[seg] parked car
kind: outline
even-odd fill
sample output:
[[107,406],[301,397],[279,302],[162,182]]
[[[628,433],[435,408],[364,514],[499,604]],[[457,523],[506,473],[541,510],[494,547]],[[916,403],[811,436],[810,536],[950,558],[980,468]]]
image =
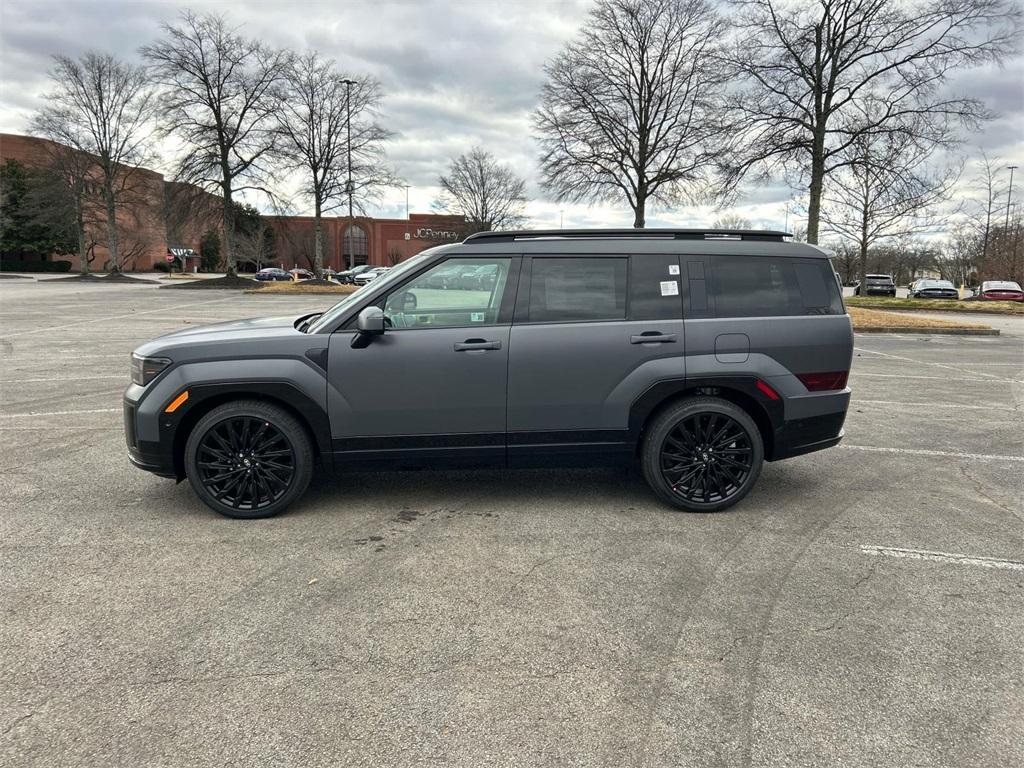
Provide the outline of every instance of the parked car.
[[869,274],[866,277],[866,283],[863,287],[858,283],[855,289],[855,295],[884,295],[896,297],[896,287],[891,275]]
[[959,300],[959,292],[951,281],[936,279],[925,279],[916,280],[910,287],[909,294],[910,298],[933,299],[948,299]]
[[425,288],[441,289],[445,290],[457,287],[462,274],[465,270],[462,265],[457,264],[451,266],[440,268],[432,272],[427,283],[423,284]]
[[255,280],[260,281],[291,281],[292,277],[289,273],[282,269],[278,268],[265,268],[256,272],[254,276]]
[[289,274],[293,276],[293,279],[297,281],[312,279],[316,276],[312,271],[302,268],[294,268],[289,270]]
[[[826,251],[786,239],[785,233],[736,231],[728,240],[696,230],[556,230],[476,233],[461,243],[434,247],[401,263],[324,312],[244,321],[178,331],[143,344],[132,354],[132,381],[124,394],[124,420],[129,457],[136,466],[161,476],[187,481],[207,506],[228,517],[255,518],[278,514],[303,495],[315,467],[392,469],[433,466],[627,465],[637,459],[655,496],[676,509],[698,512],[721,511],[747,496],[764,464],[839,444],[851,395],[847,383],[854,337]],[[494,291],[468,294],[469,302],[427,287],[438,269],[489,263],[499,277]]]
[[366,264],[362,264],[347,270],[343,270],[337,273],[337,280],[344,284],[353,284],[355,275],[373,268],[372,265]]
[[982,300],[1007,301],[1024,302],[1024,292],[1018,283],[1011,281],[983,281],[980,287],[980,290],[976,298]]
[[360,272],[354,276],[353,281],[355,285],[360,286],[365,285],[385,273],[389,271],[390,267],[373,267],[373,268]]

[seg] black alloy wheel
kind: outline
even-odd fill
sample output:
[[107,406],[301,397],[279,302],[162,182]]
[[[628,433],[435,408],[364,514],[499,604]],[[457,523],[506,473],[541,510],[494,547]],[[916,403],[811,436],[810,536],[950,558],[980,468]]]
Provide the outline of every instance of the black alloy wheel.
[[753,453],[750,437],[744,428],[729,416],[713,412],[699,412],[680,421],[665,438],[661,451],[661,473],[672,491],[688,502],[710,503],[724,501],[739,491],[751,473]]
[[219,513],[235,518],[256,518],[272,516],[282,511],[305,491],[311,477],[314,458],[311,442],[305,429],[290,413],[273,404],[257,401],[238,401],[218,406],[202,417],[191,431],[185,449],[186,474],[193,488],[202,501]]
[[760,430],[749,413],[735,403],[718,397],[694,396],[675,402],[657,414],[645,428],[641,452],[642,470],[649,487],[666,503],[688,512],[716,512],[732,506],[746,496],[756,482],[764,461],[764,447]]
[[238,416],[218,422],[204,434],[199,444],[196,465],[199,471],[199,480],[216,500],[235,509],[251,512],[267,508],[283,496],[293,481],[296,471],[294,450],[286,436],[268,421],[248,416]]

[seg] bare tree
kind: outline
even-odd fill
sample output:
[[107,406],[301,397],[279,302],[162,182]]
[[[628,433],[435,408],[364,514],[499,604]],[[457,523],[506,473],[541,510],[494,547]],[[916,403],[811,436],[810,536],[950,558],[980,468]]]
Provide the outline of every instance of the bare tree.
[[514,229],[522,226],[527,219],[524,210],[527,200],[525,193],[525,180],[518,176],[508,167],[497,162],[491,154],[480,147],[475,147],[467,153],[452,160],[448,174],[439,177],[440,193],[433,206],[435,210],[464,216],[469,232],[503,229]]
[[721,23],[708,0],[598,0],[578,37],[545,67],[546,80],[534,121],[541,147],[542,184],[560,201],[618,201],[625,199],[634,213],[634,227],[643,228],[649,201],[671,204],[703,198],[720,128],[718,102],[721,80],[714,64],[713,54]]
[[372,78],[351,79],[338,73],[334,61],[322,59],[315,51],[292,60],[287,70],[278,110],[277,130],[280,136],[279,151],[287,169],[302,174],[302,193],[313,201],[315,238],[314,271],[319,279],[322,275],[324,260],[322,214],[338,207],[347,196],[350,158],[354,200],[362,210],[362,202],[383,187],[396,184],[394,174],[386,167],[383,157],[383,142],[393,135],[376,121],[378,106],[382,96],[380,84]]
[[909,131],[874,134],[862,132],[850,143],[829,179],[829,184],[823,197],[822,219],[827,229],[856,243],[860,254],[860,278],[863,285],[868,273],[868,250],[877,242],[935,230],[946,219],[937,212],[936,206],[946,200],[953,185],[959,177],[959,168],[931,169],[936,144],[918,141],[914,129]]
[[177,25],[163,25],[164,38],[142,49],[155,81],[163,86],[161,109],[165,130],[177,136],[186,147],[177,178],[221,193],[225,259],[228,278],[237,276],[232,197],[243,190],[267,191],[263,183],[269,174],[274,145],[273,117],[279,102],[274,96],[289,60],[288,54],[242,36],[222,16],[184,11]]
[[[944,86],[950,73],[1005,59],[1018,50],[1021,13],[1013,0],[956,0],[905,2],[898,0],[735,0],[734,38],[726,59],[728,72],[746,85],[730,95],[735,147],[721,155],[727,188],[733,191],[746,176],[763,177],[777,171],[794,175],[808,187],[808,241],[818,241],[822,196],[827,176],[850,161],[848,150],[865,135],[884,134],[912,118],[922,140],[949,141],[953,124],[975,127],[990,115],[979,99],[950,96]],[[864,101],[871,99],[882,105],[868,122],[862,121]]]
[[750,220],[734,212],[727,212],[718,216],[712,224],[712,228],[716,230],[748,230],[752,227]]
[[[981,158],[976,164],[977,171],[970,183],[970,187],[979,194],[979,198],[975,203],[970,215],[970,223],[980,236],[980,251],[974,259],[978,281],[983,280],[988,266],[990,246],[993,240],[993,223],[998,228],[998,211],[1005,193],[1001,183],[1002,172],[1006,164],[997,158],[991,158],[982,150]],[[966,241],[961,236],[958,247],[962,247]]]
[[150,142],[156,101],[144,69],[120,61],[108,54],[89,52],[77,60],[62,56],[54,57],[55,65],[50,74],[56,88],[47,97],[47,103],[33,118],[32,131],[68,148],[81,156],[76,159],[62,157],[63,170],[75,173],[77,181],[82,181],[82,156],[86,156],[94,167],[87,174],[85,185],[74,189],[88,190],[88,175],[94,178],[106,219],[108,252],[112,271],[120,273],[125,263],[120,252],[118,212],[145,194],[139,168],[153,157]]

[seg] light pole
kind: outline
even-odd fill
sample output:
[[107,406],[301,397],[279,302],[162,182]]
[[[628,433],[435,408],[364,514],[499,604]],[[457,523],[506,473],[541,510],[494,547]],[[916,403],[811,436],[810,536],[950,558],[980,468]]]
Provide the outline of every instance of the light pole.
[[1006,213],[1004,225],[1004,229],[1008,229],[1010,210],[1010,204],[1012,192],[1012,188],[1014,171],[1018,166],[1006,166],[1010,172],[1009,186],[1008,188]]
[[347,142],[346,146],[347,154],[347,178],[345,188],[348,198],[348,216],[349,220],[346,233],[348,256],[348,270],[354,269],[354,254],[352,241],[353,215],[353,197],[354,189],[352,175],[351,121],[351,86],[357,82],[348,78],[342,81],[346,86],[346,120]]

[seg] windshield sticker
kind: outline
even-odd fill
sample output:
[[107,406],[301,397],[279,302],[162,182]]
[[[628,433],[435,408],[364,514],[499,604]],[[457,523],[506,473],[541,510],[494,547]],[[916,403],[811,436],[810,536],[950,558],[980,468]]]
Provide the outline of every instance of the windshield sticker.
[[679,287],[677,281],[661,281],[660,286],[661,296],[674,296],[679,295]]
[[669,265],[669,274],[674,276],[680,274],[680,268],[678,264]]

